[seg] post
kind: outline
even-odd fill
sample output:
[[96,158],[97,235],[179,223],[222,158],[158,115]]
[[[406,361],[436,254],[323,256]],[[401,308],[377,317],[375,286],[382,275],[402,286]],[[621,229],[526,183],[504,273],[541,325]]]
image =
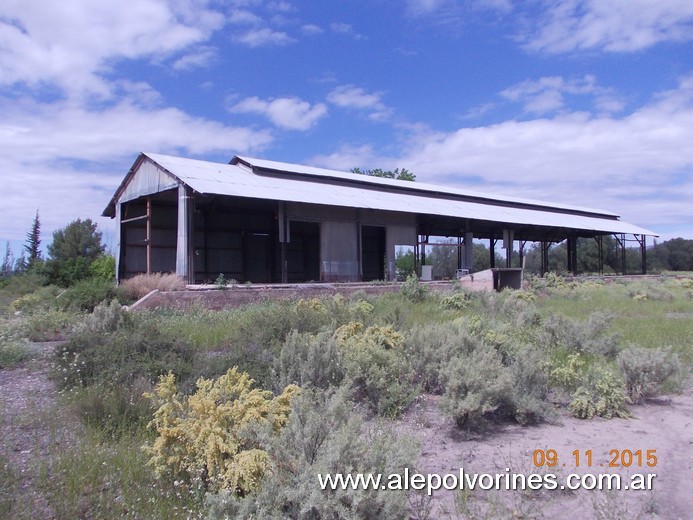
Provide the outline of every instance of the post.
[[472,272],[473,262],[473,232],[466,232],[464,235],[464,268],[468,269],[470,273]]
[[507,230],[503,230],[503,248],[506,249],[506,267],[509,268],[512,266],[512,256],[514,237],[514,231],[510,229],[505,229]]
[[646,251],[646,235],[642,234],[638,239],[638,235],[634,235],[636,239],[639,243],[641,252],[641,274],[645,275],[647,274]]
[[288,283],[288,264],[286,246],[290,239],[289,237],[288,220],[286,216],[286,203],[278,203],[278,224],[279,238],[281,253],[281,280],[284,284]]
[[598,247],[598,273],[603,276],[604,268],[603,245],[603,235],[599,235],[598,237],[595,237]]
[[463,268],[464,267],[463,263],[462,242],[462,237],[458,235],[457,238],[457,268],[458,270]]
[[626,241],[625,234],[621,234],[621,251],[622,261],[623,275],[627,275],[627,268],[626,247]]
[[194,283],[193,243],[193,200],[191,190],[184,185],[180,184],[178,188],[178,211],[177,234],[176,263],[176,274],[185,280],[189,283]]
[[117,285],[120,281],[120,268],[122,260],[121,240],[122,230],[122,212],[121,203],[116,200],[115,209],[116,230],[115,233],[115,276]]
[[151,196],[147,196],[146,203],[146,216],[147,214],[146,223],[146,273],[149,274],[151,273],[151,222],[152,218],[151,217],[152,213],[151,208]]

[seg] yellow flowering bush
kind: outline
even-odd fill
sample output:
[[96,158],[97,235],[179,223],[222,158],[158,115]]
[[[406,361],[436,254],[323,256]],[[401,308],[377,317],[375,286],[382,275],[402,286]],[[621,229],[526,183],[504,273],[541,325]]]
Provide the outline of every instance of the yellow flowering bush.
[[211,490],[227,489],[241,496],[258,489],[268,464],[268,455],[261,447],[256,437],[250,434],[252,427],[269,426],[276,434],[284,426],[291,411],[291,399],[301,390],[295,385],[288,385],[279,396],[274,397],[271,392],[251,388],[254,382],[246,373],[240,372],[234,367],[215,380],[200,378],[197,382],[197,390],[193,395],[184,396],[179,393],[173,373],[161,376],[154,394],[147,395],[158,407],[150,424],[158,434],[154,443],[143,448],[151,457],[149,463],[158,475],[169,474],[174,477],[182,476]]
[[354,395],[357,400],[367,402],[373,411],[384,416],[395,417],[401,414],[409,405],[420,389],[414,382],[414,373],[407,359],[403,347],[405,338],[390,325],[384,326],[374,325],[366,328],[361,322],[350,322],[338,328],[333,335],[338,344],[343,356],[347,377],[354,391]]

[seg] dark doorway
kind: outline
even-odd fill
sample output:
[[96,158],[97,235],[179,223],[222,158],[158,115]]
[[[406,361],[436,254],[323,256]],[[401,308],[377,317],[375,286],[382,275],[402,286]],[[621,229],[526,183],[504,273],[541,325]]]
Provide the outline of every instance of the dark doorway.
[[320,278],[320,224],[311,222],[290,221],[289,243],[286,245],[287,249],[287,275],[289,283],[298,283],[312,281],[318,281]]
[[368,226],[361,226],[361,233],[362,263],[362,281],[383,280],[385,276],[386,231],[384,227]]
[[243,248],[244,259],[243,263],[244,269],[244,281],[248,281],[256,283],[267,283],[271,281],[270,275],[271,271],[270,261],[272,257],[272,244],[270,234],[250,233],[245,233]]

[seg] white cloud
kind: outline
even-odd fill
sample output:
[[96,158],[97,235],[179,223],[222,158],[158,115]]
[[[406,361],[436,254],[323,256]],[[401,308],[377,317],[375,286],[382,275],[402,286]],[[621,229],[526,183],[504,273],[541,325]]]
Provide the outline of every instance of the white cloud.
[[263,115],[272,121],[276,126],[288,129],[301,130],[306,130],[313,126],[318,120],[327,114],[327,106],[322,103],[311,104],[296,97],[284,97],[267,101],[254,96],[246,98],[230,107],[230,112],[241,113],[255,113]]
[[347,172],[353,168],[362,166],[368,168],[366,165],[371,165],[378,164],[372,168],[383,167],[383,158],[377,154],[371,145],[352,146],[344,145],[332,154],[316,156],[310,159],[308,163],[322,167]]
[[176,108],[142,108],[131,100],[125,100],[107,109],[96,111],[68,102],[51,104],[43,104],[28,100],[17,102],[3,102],[0,106],[1,121],[0,126],[0,141],[6,158],[11,158],[16,164],[47,163],[64,159],[74,159],[86,161],[106,161],[129,155],[138,150],[199,154],[217,151],[259,150],[271,141],[271,136],[265,131],[255,131],[240,127],[227,126],[221,123],[191,116]]
[[94,2],[87,0],[77,0],[26,2],[19,0],[6,0],[0,4],[0,85],[24,83],[34,88],[48,83],[57,85],[70,94],[87,92],[108,96],[110,92],[109,85],[103,78],[103,74],[108,72],[113,60],[158,57],[167,56],[208,39],[212,33],[223,26],[224,18],[221,13],[209,8],[205,0],[185,0],[178,2],[166,2],[162,0],[143,0],[129,4],[126,8],[116,2]]
[[[660,94],[644,106],[620,118],[608,116],[593,117],[585,113],[566,113],[550,118],[506,122],[490,126],[462,128],[452,132],[438,132],[419,127],[411,129],[411,137],[398,157],[378,156],[370,147],[352,148],[344,146],[334,153],[312,159],[325,166],[343,168],[359,164],[384,165],[397,164],[415,173],[418,181],[460,186],[479,191],[607,209],[622,214],[623,220],[650,227],[657,231],[688,221],[686,233],[693,237],[693,175],[693,147],[689,146],[693,124],[693,76],[682,80],[678,88]],[[472,186],[469,179],[477,179]]]
[[613,52],[627,52],[640,50],[664,41],[688,41],[693,39],[693,2],[686,0],[560,0],[550,4],[549,8],[538,16],[534,13],[529,13],[527,17],[532,17],[534,31],[525,37],[529,49],[552,53],[557,53],[584,50],[603,50]]
[[245,9],[233,9],[227,16],[227,22],[231,24],[238,25],[256,25],[261,23],[262,21],[261,17],[250,11]]
[[304,34],[309,36],[323,33],[324,31],[320,26],[313,24],[306,24],[301,27],[301,32]]
[[268,8],[271,10],[285,13],[290,12],[296,11],[296,9],[290,2],[282,1],[276,1],[268,3]]
[[[233,153],[250,153],[259,151],[271,143],[272,137],[268,131],[257,131],[192,116],[178,109],[141,106],[139,94],[137,103],[129,97],[104,110],[90,110],[71,101],[41,103],[28,99],[0,100],[0,169],[3,173],[2,218],[0,222],[0,238],[22,240],[35,211],[39,208],[46,244],[52,231],[79,217],[97,219],[139,152],[144,151],[196,156],[213,153],[230,158]],[[123,84],[123,89],[133,93],[140,92],[145,96],[156,97],[145,84]],[[101,219],[101,223],[111,227],[110,221]]]
[[469,12],[492,11],[503,15],[510,13],[513,9],[513,0],[407,0],[405,12],[408,15],[415,18],[427,18],[446,25],[456,25],[464,22],[469,19]]
[[447,3],[447,0],[407,0],[407,9],[408,13],[414,16],[420,16],[424,15],[429,14],[439,9],[443,4]]
[[296,40],[284,32],[279,31],[275,31],[269,28],[265,27],[263,28],[250,30],[243,34],[235,37],[235,40],[251,47],[256,47],[272,45],[279,45],[277,46],[287,45],[295,42]]
[[352,85],[341,85],[332,90],[327,97],[328,101],[338,107],[369,111],[371,119],[380,121],[388,118],[391,111],[386,107],[382,101],[382,92],[370,93],[359,87]]
[[554,76],[550,77],[543,77],[537,80],[527,80],[506,89],[500,93],[502,97],[510,101],[523,103],[525,113],[537,114],[541,115],[565,109],[565,95],[578,96],[589,96],[593,98],[594,105],[600,113],[618,112],[624,108],[624,104],[612,90],[598,85],[594,76],[587,75],[580,79],[567,80],[561,77]]
[[[108,169],[77,170],[61,162],[50,166],[51,176],[46,176],[46,165],[21,165],[21,175],[15,175],[3,182],[3,219],[0,219],[0,235],[6,240],[23,241],[37,209],[40,213],[42,242],[44,246],[50,242],[53,232],[78,218],[89,218],[99,223],[102,230],[110,230],[113,225],[110,219],[100,219],[99,216],[135,158],[136,152],[131,158],[125,159],[118,165],[111,164]],[[0,158],[0,167],[4,169],[18,167],[15,163]],[[20,253],[19,249],[14,249],[15,255]]]
[[203,68],[208,66],[217,58],[217,50],[214,48],[206,46],[202,46],[191,53],[184,55],[173,63],[172,68],[178,71],[186,71],[198,68]]
[[334,33],[348,35],[353,37],[358,40],[365,38],[362,34],[356,33],[352,25],[345,23],[331,23],[330,28]]

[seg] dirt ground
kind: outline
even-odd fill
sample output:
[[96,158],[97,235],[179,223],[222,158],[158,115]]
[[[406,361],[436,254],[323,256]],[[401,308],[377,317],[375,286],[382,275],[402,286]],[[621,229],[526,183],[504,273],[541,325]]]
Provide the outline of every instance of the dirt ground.
[[[424,396],[405,416],[402,428],[420,439],[422,450],[417,470],[424,474],[458,474],[461,467],[467,473],[507,474],[506,467],[513,473],[556,473],[559,485],[572,473],[618,473],[627,478],[635,473],[654,474],[651,491],[626,490],[607,492],[595,490],[556,490],[499,492],[491,491],[477,491],[469,495],[467,511],[470,517],[497,518],[640,518],[693,519],[693,494],[691,484],[693,476],[693,389],[689,388],[682,394],[651,401],[644,405],[632,407],[633,418],[608,420],[597,417],[590,420],[580,420],[566,414],[560,418],[560,424],[523,427],[515,424],[494,425],[484,434],[466,435],[448,418],[439,413],[437,396]],[[460,493],[442,490],[433,494],[429,507],[433,518],[455,518],[455,499],[460,500]],[[616,454],[610,451],[642,450],[642,465],[638,466],[636,459],[630,467],[609,467],[609,463]],[[538,468],[533,463],[534,450],[557,450],[558,466]],[[656,466],[647,468],[646,450],[655,450]],[[592,450],[592,468],[585,467],[586,450]],[[575,468],[574,450],[580,451],[580,467]]]
[[[614,492],[553,490],[497,492],[493,491],[477,491],[467,495],[465,515],[460,515],[455,507],[462,494],[443,490],[435,492],[429,501],[424,494],[412,501],[412,518],[417,518],[416,512],[428,511],[431,519],[460,518],[641,518],[692,519],[693,501],[691,482],[693,475],[693,388],[684,393],[631,408],[635,418],[606,420],[598,418],[586,421],[565,415],[560,418],[560,424],[523,427],[514,424],[496,425],[483,434],[470,435],[460,431],[451,420],[440,413],[437,396],[421,396],[398,425],[398,430],[420,439],[422,450],[416,471],[425,474],[458,474],[462,467],[467,474],[556,473],[560,484],[569,473],[618,473],[627,476],[637,473],[656,474],[651,491],[618,491]],[[30,500],[44,519],[53,517],[46,499],[36,492],[33,484],[54,451],[74,440],[79,433],[60,419],[56,391],[48,376],[48,354],[56,344],[35,345],[36,357],[13,370],[0,370],[0,453],[17,481],[15,490],[23,500]],[[637,461],[628,468],[608,468],[611,450],[656,451],[656,467],[638,466]],[[559,464],[552,468],[537,468],[533,463],[534,450],[556,450]],[[592,450],[592,468],[584,467],[586,450]],[[581,467],[576,468],[573,455],[578,449],[583,459]]]
[[0,453],[3,462],[9,466],[4,473],[9,470],[13,478],[11,483],[6,482],[0,483],[0,487],[13,485],[12,496],[25,503],[24,509],[32,511],[41,518],[50,518],[54,516],[46,499],[36,489],[35,482],[48,467],[50,455],[73,441],[77,432],[74,428],[74,424],[68,425],[69,418],[64,417],[58,404],[58,394],[54,384],[48,379],[49,356],[59,341],[31,345],[32,359],[11,370],[0,370]]

